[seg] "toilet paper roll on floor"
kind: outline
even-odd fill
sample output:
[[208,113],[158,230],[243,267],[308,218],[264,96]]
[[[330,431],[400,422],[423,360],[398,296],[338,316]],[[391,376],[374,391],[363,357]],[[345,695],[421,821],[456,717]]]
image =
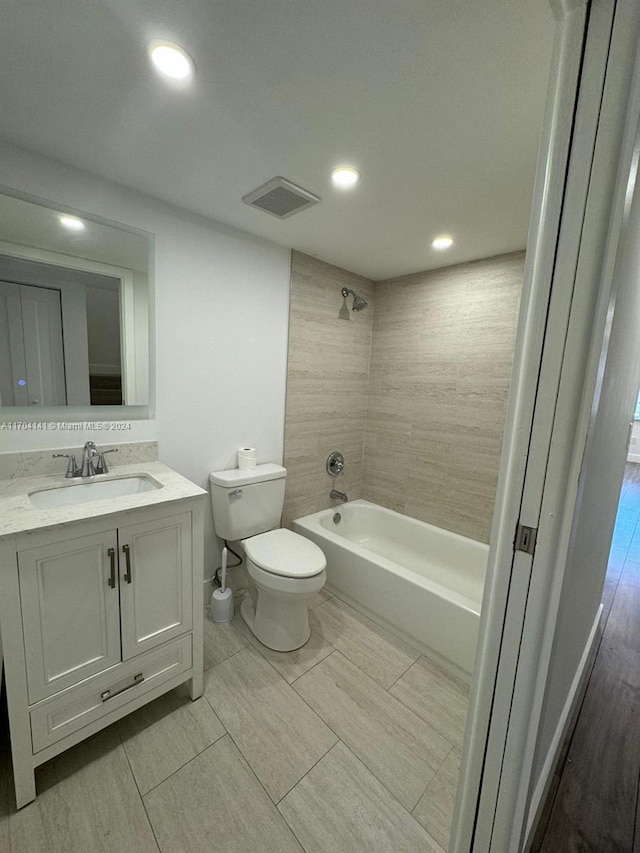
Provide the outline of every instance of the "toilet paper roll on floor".
[[245,470],[255,468],[257,465],[257,452],[255,448],[247,447],[238,448],[237,454],[238,460],[238,469]]

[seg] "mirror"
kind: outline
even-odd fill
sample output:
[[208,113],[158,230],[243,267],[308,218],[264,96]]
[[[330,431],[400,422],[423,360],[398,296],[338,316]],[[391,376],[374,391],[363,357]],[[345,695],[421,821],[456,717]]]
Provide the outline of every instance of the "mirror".
[[116,406],[146,406],[149,402],[149,272],[152,247],[151,235],[95,219],[92,215],[60,208],[48,202],[0,193],[0,407]]

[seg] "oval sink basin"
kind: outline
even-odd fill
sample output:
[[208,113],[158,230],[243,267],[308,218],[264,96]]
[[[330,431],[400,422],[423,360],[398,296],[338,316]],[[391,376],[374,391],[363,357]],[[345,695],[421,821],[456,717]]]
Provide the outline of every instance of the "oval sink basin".
[[29,494],[30,501],[36,508],[59,508],[93,501],[127,496],[161,488],[163,486],[148,475],[134,475],[115,479],[83,481],[76,483],[69,483],[48,489],[38,490]]

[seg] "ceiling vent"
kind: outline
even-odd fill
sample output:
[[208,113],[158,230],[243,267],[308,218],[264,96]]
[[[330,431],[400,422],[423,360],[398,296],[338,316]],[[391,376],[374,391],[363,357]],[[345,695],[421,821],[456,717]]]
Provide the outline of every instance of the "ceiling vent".
[[243,202],[253,207],[275,216],[280,219],[285,219],[319,202],[320,198],[282,177],[277,176],[242,198]]

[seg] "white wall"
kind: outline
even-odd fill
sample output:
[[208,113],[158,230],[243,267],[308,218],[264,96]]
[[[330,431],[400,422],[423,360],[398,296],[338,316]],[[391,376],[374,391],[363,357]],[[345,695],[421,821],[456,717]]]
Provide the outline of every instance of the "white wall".
[[[0,143],[0,181],[3,185],[153,233],[155,237],[155,294],[156,394],[155,420],[133,422],[133,431],[119,434],[119,440],[158,439],[160,460],[206,488],[209,471],[235,465],[234,449],[245,443],[259,448],[259,461],[282,461],[283,449],[290,270],[290,251],[26,151]],[[110,434],[18,431],[0,431],[0,451],[77,445],[90,438],[100,444],[113,440]],[[207,515],[205,572],[211,574],[211,560],[216,558],[212,526]]]

